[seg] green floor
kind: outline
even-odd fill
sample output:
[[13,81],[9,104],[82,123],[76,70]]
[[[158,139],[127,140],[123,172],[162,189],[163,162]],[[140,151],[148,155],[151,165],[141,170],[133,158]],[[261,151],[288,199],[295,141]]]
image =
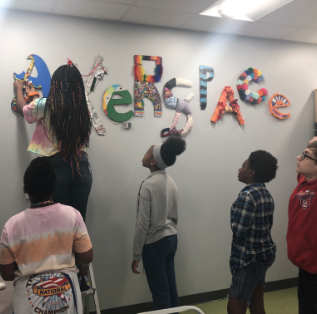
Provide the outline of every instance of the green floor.
[[[271,292],[265,293],[265,309],[267,314],[298,314],[297,288],[292,288],[288,289]],[[227,300],[223,300],[217,301],[196,305],[206,314],[226,314]],[[187,313],[189,314],[192,311],[188,311]]]

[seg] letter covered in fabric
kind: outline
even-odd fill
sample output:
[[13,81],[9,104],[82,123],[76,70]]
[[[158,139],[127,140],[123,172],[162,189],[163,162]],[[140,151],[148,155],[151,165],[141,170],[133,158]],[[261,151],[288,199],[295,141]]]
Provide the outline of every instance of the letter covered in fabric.
[[[162,103],[160,95],[154,83],[155,82],[159,82],[161,79],[163,71],[162,62],[162,58],[158,56],[150,56],[134,55],[134,70],[135,84],[134,88],[135,98],[135,116],[142,117],[144,114],[144,104],[143,99],[146,98],[152,102],[154,106],[154,117],[161,117],[162,113]],[[155,68],[155,75],[146,75],[142,65],[142,60],[151,61],[155,61],[156,65]]]

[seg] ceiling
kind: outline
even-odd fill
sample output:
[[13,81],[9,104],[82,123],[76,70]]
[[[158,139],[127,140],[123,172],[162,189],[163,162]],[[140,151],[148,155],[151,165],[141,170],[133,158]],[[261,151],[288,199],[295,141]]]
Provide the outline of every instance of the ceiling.
[[261,38],[270,38],[307,43],[317,44],[317,0],[295,0],[254,22],[242,21],[213,17],[198,15],[204,10],[217,1],[215,0],[0,0],[0,8],[5,8],[19,10],[40,12],[60,15],[75,16],[95,19],[112,20],[133,23],[209,32],[231,34]]

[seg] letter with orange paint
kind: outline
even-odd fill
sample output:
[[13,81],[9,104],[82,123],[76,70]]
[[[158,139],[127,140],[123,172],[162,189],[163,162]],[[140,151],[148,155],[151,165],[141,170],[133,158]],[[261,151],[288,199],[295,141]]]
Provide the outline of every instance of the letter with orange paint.
[[[237,102],[237,99],[234,99],[234,93],[233,89],[229,86],[225,86],[223,90],[219,100],[217,106],[211,119],[212,122],[215,123],[222,117],[222,114],[227,113],[233,113],[235,114],[239,124],[241,125],[245,124],[240,111],[240,107]],[[229,101],[229,106],[226,105],[227,101]]]
[[277,108],[282,107],[288,107],[291,103],[284,95],[277,93],[273,95],[269,101],[270,111],[272,115],[279,119],[287,119],[292,115],[289,113],[282,114]]

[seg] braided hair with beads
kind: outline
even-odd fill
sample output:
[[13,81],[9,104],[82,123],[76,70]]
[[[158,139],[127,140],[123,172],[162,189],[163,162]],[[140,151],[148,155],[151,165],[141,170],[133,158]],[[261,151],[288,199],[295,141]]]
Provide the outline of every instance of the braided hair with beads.
[[48,129],[54,134],[58,144],[57,148],[62,154],[65,161],[70,162],[73,170],[73,163],[75,163],[79,173],[79,163],[81,159],[82,148],[89,147],[89,138],[92,126],[89,112],[86,100],[84,86],[81,74],[75,65],[70,63],[59,67],[54,73],[51,80],[50,91],[46,102],[44,116],[44,121],[49,121]]

